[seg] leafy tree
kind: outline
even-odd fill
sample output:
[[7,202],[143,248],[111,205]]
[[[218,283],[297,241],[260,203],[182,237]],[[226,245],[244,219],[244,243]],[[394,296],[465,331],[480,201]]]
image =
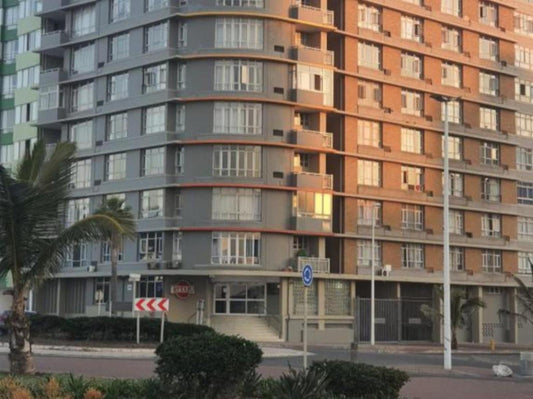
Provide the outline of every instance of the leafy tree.
[[[466,291],[457,287],[452,287],[450,294],[451,310],[451,315],[452,349],[458,349],[457,333],[457,329],[464,327],[467,321],[467,317],[474,313],[479,308],[484,308],[486,305],[484,301],[477,297],[468,298]],[[442,320],[445,317],[441,311],[440,307],[434,308],[427,305],[422,305],[421,310],[424,315],[429,318]],[[437,288],[439,297],[443,300],[443,290],[441,285]]]
[[117,297],[118,275],[117,269],[118,257],[123,245],[123,239],[126,238],[134,239],[136,235],[136,224],[130,207],[125,205],[124,200],[112,197],[106,200],[99,209],[96,210],[95,215],[108,215],[114,218],[121,226],[120,230],[116,229],[113,225],[103,230],[105,238],[110,250],[111,266],[110,297],[111,314],[116,315],[117,311],[115,306]]
[[73,143],[58,143],[52,151],[48,152],[44,143],[40,141],[29,151],[13,173],[0,165],[0,276],[5,276],[10,272],[13,283],[11,313],[7,320],[10,350],[10,368],[12,373],[19,374],[33,373],[35,370],[31,352],[29,323],[25,313],[25,300],[29,291],[57,271],[73,245],[91,241],[100,241],[106,238],[106,232],[115,229],[123,235],[125,229],[112,214],[104,212],[97,215],[91,215],[67,227],[63,226],[66,216],[68,189],[71,179],[71,167],[76,149]]
[[[528,323],[533,324],[533,287],[528,287],[522,279],[515,275],[513,275],[513,278],[517,284],[518,288],[515,296],[522,310],[518,312],[512,312],[506,309],[499,309],[499,315],[501,316],[516,317]],[[533,279],[533,263],[528,257],[528,262],[530,266],[532,274],[532,281]]]

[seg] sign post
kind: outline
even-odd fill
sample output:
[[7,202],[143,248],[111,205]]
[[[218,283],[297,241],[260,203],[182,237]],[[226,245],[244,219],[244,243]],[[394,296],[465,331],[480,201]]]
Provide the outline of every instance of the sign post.
[[313,270],[311,265],[307,264],[302,268],[302,279],[304,286],[304,316],[303,339],[303,366],[304,370],[307,370],[307,358],[308,354],[307,351],[308,339],[307,335],[308,325],[308,289],[311,285],[313,280]]
[[165,314],[169,309],[169,298],[135,298],[133,302],[134,306],[133,310],[137,312],[137,344],[140,340],[140,312],[150,312],[152,313],[157,312],[162,312],[161,321],[160,341],[163,342],[164,334],[164,328]]
[[[132,312],[134,316],[135,314],[135,309],[133,305],[134,305],[136,297],[136,292],[137,282],[139,282],[141,278],[141,274],[130,274],[128,280],[133,286],[133,291]],[[140,342],[140,315],[137,311],[136,317],[137,315],[136,326],[136,343],[139,344]]]

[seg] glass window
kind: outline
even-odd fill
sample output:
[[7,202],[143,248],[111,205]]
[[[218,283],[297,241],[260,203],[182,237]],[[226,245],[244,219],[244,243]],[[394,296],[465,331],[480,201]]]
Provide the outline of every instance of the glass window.
[[95,13],[95,4],[91,5],[83,6],[73,10],[72,15],[72,37],[77,37],[91,33],[95,32],[96,28]]
[[486,72],[481,71],[479,74],[479,92],[483,94],[497,96],[499,91],[498,76],[497,74]]
[[533,137],[533,115],[516,112],[515,114],[516,130],[516,134],[520,136]]
[[169,6],[169,0],[146,0],[146,11],[152,11],[163,8]]
[[369,4],[359,3],[358,6],[358,27],[372,30],[377,32],[381,31],[381,10],[378,8]]
[[424,173],[422,168],[407,166],[401,166],[401,178],[402,176],[401,184],[401,188],[404,190],[415,191],[419,192],[424,191]]
[[159,106],[149,107],[144,110],[144,133],[147,134],[161,133],[167,131],[166,124],[166,105],[161,105]]
[[166,22],[153,25],[145,28],[145,51],[147,52],[156,50],[164,48],[168,46],[168,22]]
[[[451,123],[458,123],[458,124],[462,122],[462,112],[461,103],[458,101],[450,101],[446,104],[448,104],[448,121]],[[446,105],[445,103],[441,103],[441,113],[442,121],[444,121],[445,117],[445,111]]]
[[527,217],[519,216],[517,220],[518,239],[520,240],[527,241],[533,241],[533,218],[529,217]]
[[479,2],[479,22],[483,24],[495,27],[498,25],[498,7],[496,4],[484,1]]
[[521,182],[517,182],[517,199],[519,204],[522,204],[533,205],[533,183]]
[[160,298],[164,296],[164,280],[163,276],[141,276],[141,280],[137,284],[137,292],[139,297],[150,298]]
[[458,197],[463,197],[464,193],[464,189],[463,176],[461,173],[451,172],[449,175],[449,179],[450,189],[449,193],[451,196]]
[[245,18],[216,18],[215,37],[215,47],[220,48],[236,48],[259,49],[263,49],[263,22],[261,19]]
[[176,174],[179,175],[183,175],[184,173],[184,169],[185,151],[185,147],[183,146],[178,146],[176,150],[175,156],[176,158]]
[[[95,305],[99,304],[104,304],[108,303],[110,296],[110,277],[100,277],[94,279],[94,287],[93,304]],[[102,293],[103,296],[100,302],[97,299],[97,293]]]
[[376,108],[381,108],[382,93],[382,89],[381,84],[373,82],[358,80],[358,102],[357,102],[359,106],[366,106]]
[[462,0],[441,0],[441,11],[444,13],[450,14],[456,16],[461,16],[462,14]]
[[381,126],[379,122],[358,119],[357,123],[358,141],[358,145],[363,145],[375,147],[381,147]]
[[217,220],[252,220],[257,221],[261,220],[261,190],[255,189],[229,188],[213,188],[212,199],[212,219]]
[[442,69],[441,84],[444,85],[460,88],[462,85],[462,69],[460,65],[447,62],[442,62]]
[[163,232],[149,232],[147,233],[139,233],[139,260],[152,260],[161,259],[163,254]]
[[422,231],[424,228],[424,214],[423,207],[419,205],[402,204],[401,214],[402,226],[402,230],[409,230]]
[[128,96],[128,88],[129,74],[128,72],[122,73],[114,75],[108,76],[108,101],[112,101],[127,98]]
[[129,52],[130,36],[128,32],[109,37],[109,61],[112,61],[129,57]]
[[374,69],[381,69],[382,62],[381,61],[381,46],[373,43],[360,41],[358,44],[358,65],[361,66]]
[[499,124],[498,112],[495,108],[480,107],[480,128],[488,129],[493,130],[498,130]]
[[[2,85],[1,90],[2,97],[6,99],[15,97],[14,96],[14,92],[17,87],[17,75],[13,74],[11,75],[3,76],[2,79]],[[27,84],[26,87],[28,86]]]
[[494,61],[498,61],[499,51],[499,45],[497,40],[487,37],[481,36],[479,39],[479,58],[486,59]]
[[531,265],[533,261],[533,253],[531,252],[519,252],[518,255],[518,273],[521,274],[532,274],[533,270]]
[[16,85],[17,88],[22,88],[33,87],[38,85],[40,80],[40,66],[35,66],[33,67],[25,68],[17,71],[16,79],[14,79],[15,75],[8,75],[3,77],[3,84],[6,80],[6,78],[12,77],[11,85]]
[[452,271],[462,271],[465,269],[464,254],[464,248],[458,247],[450,247],[450,267]]
[[423,140],[422,131],[415,129],[405,128],[401,128],[401,151],[421,154],[423,151]]
[[180,262],[182,259],[182,249],[183,233],[181,232],[174,232],[173,235],[173,245],[172,260]]
[[382,207],[381,203],[377,201],[367,200],[357,200],[357,207],[358,211],[357,220],[357,225],[364,226],[372,226],[372,219],[374,219],[375,226],[380,226],[382,218]]
[[262,80],[263,66],[261,62],[248,61],[244,60],[225,60],[221,61],[215,61],[215,83],[214,87],[216,91],[248,91],[259,92],[263,90],[263,82]]
[[105,178],[107,181],[123,179],[126,177],[126,161],[127,163],[126,153],[118,153],[106,156],[105,162]]
[[516,147],[516,166],[517,170],[529,171],[533,171],[533,150],[529,148],[520,147]]
[[481,235],[485,237],[501,237],[501,215],[496,214],[484,213],[481,218]]
[[533,16],[525,14],[515,11],[514,16],[514,29],[515,33],[516,33],[528,36],[533,36]]
[[165,147],[158,147],[154,148],[143,150],[142,165],[142,171],[141,175],[144,176],[155,175],[159,175],[164,174],[165,170]]
[[167,88],[167,82],[168,68],[166,63],[157,65],[144,68],[144,84],[143,82],[144,93],[151,93],[156,91],[163,90]]
[[94,108],[94,102],[93,98],[94,94],[94,84],[91,80],[91,82],[78,83],[71,88],[71,112],[77,112]]
[[127,137],[128,123],[128,115],[126,111],[121,113],[114,114],[107,116],[107,140],[114,140],[123,138]]
[[480,158],[482,164],[487,165],[494,166],[498,166],[500,162],[500,151],[498,143],[487,142],[483,142],[480,147],[481,153]]
[[91,183],[91,174],[92,164],[91,159],[86,159],[77,161],[72,164],[72,168],[71,181],[70,188],[74,189],[90,187]]
[[262,134],[262,104],[237,102],[215,102],[214,106],[213,133],[222,134],[251,134],[255,135]]
[[231,145],[215,145],[213,153],[213,176],[260,177],[262,172],[261,161],[261,146]]
[[491,250],[487,249],[482,251],[482,268],[484,272],[502,272],[502,256],[501,251],[497,250]]
[[88,259],[87,255],[88,249],[88,243],[82,243],[77,245],[72,246],[67,252],[66,257],[66,266],[75,268],[80,267],[84,267],[88,265]]
[[464,213],[463,211],[455,210],[450,210],[449,215],[449,230],[450,234],[453,234],[462,235],[464,230]]
[[402,246],[402,268],[424,269],[424,247],[422,244],[418,244],[404,243]]
[[90,210],[90,198],[81,198],[79,199],[69,200],[67,204],[67,214],[66,227],[70,226],[79,221],[89,216]]
[[69,141],[76,143],[78,149],[87,149],[93,147],[93,122],[94,121],[90,120],[85,121],[70,125],[69,134]]
[[421,57],[415,54],[410,53],[402,52],[401,57],[401,75],[403,76],[410,77],[418,79],[422,79],[422,73],[423,67],[422,69],[423,62]]
[[164,190],[161,189],[157,190],[141,191],[141,203],[140,218],[149,218],[160,217],[164,216]]
[[401,38],[411,40],[418,42],[423,42],[423,27],[422,20],[419,18],[410,16],[402,15],[401,20]]
[[451,50],[457,52],[461,52],[462,44],[461,35],[461,31],[455,28],[449,27],[442,27],[442,37],[441,48]]
[[357,162],[358,174],[358,181],[357,181],[359,185],[375,186],[377,187],[381,186],[381,165],[378,161],[363,160],[359,159]]
[[482,183],[482,191],[481,195],[482,199],[491,201],[495,201],[499,202],[501,200],[500,183],[499,179],[485,177],[481,179]]
[[2,49],[2,59],[3,63],[8,64],[15,62],[15,60],[17,53],[18,41],[16,40],[12,40],[10,41],[6,41],[1,44],[3,44]]
[[401,112],[404,114],[414,115],[417,116],[421,116],[423,111],[423,104],[424,98],[422,93],[410,90],[402,89],[401,94],[401,106],[402,104]]
[[17,27],[17,23],[19,15],[18,9],[17,5],[13,7],[8,7],[4,9],[4,19],[3,24],[6,29],[14,29]]
[[[462,138],[455,136],[448,136],[448,153],[449,159],[458,160],[462,160],[463,151]],[[444,145],[444,136],[442,136],[442,157],[444,158],[445,154]]]
[[212,236],[212,249],[211,264],[248,265],[256,265],[260,263],[260,245],[261,235],[258,233],[236,232],[214,232]]
[[110,7],[111,8],[110,13],[110,22],[114,22],[126,19],[130,16],[130,0],[111,0]]
[[[357,262],[358,266],[368,267],[372,266],[372,240],[357,240]],[[382,247],[380,241],[375,240],[374,245],[374,266],[378,267],[382,265]]]
[[533,70],[533,49],[522,46],[518,44],[515,44],[515,59],[514,66],[520,68],[528,69],[529,70]]
[[533,103],[533,81],[526,80],[517,78],[515,78],[515,100],[529,103]]

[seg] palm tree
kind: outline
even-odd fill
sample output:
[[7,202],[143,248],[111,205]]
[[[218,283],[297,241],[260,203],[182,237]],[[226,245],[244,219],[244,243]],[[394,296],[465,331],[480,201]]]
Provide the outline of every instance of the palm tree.
[[95,215],[103,214],[112,216],[122,227],[121,232],[115,228],[107,229],[104,231],[107,243],[109,246],[111,258],[111,270],[110,293],[110,309],[112,315],[116,315],[116,301],[118,281],[117,265],[119,253],[122,248],[124,237],[134,239],[136,235],[136,226],[134,217],[129,206],[125,206],[124,200],[113,197],[106,200],[99,209],[95,211]]
[[[451,309],[451,315],[452,349],[458,349],[457,333],[457,329],[462,328],[466,325],[467,318],[479,308],[483,308],[487,305],[478,297],[469,298],[465,290],[455,287],[451,289],[450,297]],[[433,319],[442,320],[444,316],[439,307],[433,308],[427,305],[421,305],[421,311],[425,316]],[[443,300],[443,290],[440,285],[437,289],[439,297]]]
[[[521,306],[522,310],[518,312],[512,312],[506,309],[500,309],[498,313],[501,316],[516,317],[528,323],[533,324],[533,287],[528,287],[524,281],[520,278],[514,275],[513,274],[513,279],[517,282],[518,288],[515,296],[518,302]],[[533,263],[528,257],[528,262],[530,266],[532,274],[532,281],[533,279]]]
[[29,322],[25,314],[25,300],[29,291],[57,271],[72,246],[80,243],[105,239],[105,232],[114,229],[125,232],[119,221],[110,213],[91,215],[65,228],[66,204],[71,176],[71,167],[76,149],[73,143],[60,143],[48,154],[44,142],[38,142],[32,151],[28,151],[16,170],[12,173],[0,165],[0,276],[11,274],[13,283],[11,312],[7,322],[9,328],[10,362],[11,372],[17,374],[33,373],[35,370],[31,352]]

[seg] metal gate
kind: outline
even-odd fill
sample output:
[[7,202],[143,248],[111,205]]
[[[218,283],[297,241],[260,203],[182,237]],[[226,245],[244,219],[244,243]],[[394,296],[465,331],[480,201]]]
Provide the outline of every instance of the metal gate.
[[[411,300],[401,299],[375,299],[375,337],[376,341],[386,342],[409,341],[431,341],[432,337],[432,323],[420,312],[420,307],[424,304],[431,306],[432,303],[430,299]],[[357,311],[359,327],[359,339],[361,342],[370,341],[370,323],[371,301],[367,298],[357,298]]]

